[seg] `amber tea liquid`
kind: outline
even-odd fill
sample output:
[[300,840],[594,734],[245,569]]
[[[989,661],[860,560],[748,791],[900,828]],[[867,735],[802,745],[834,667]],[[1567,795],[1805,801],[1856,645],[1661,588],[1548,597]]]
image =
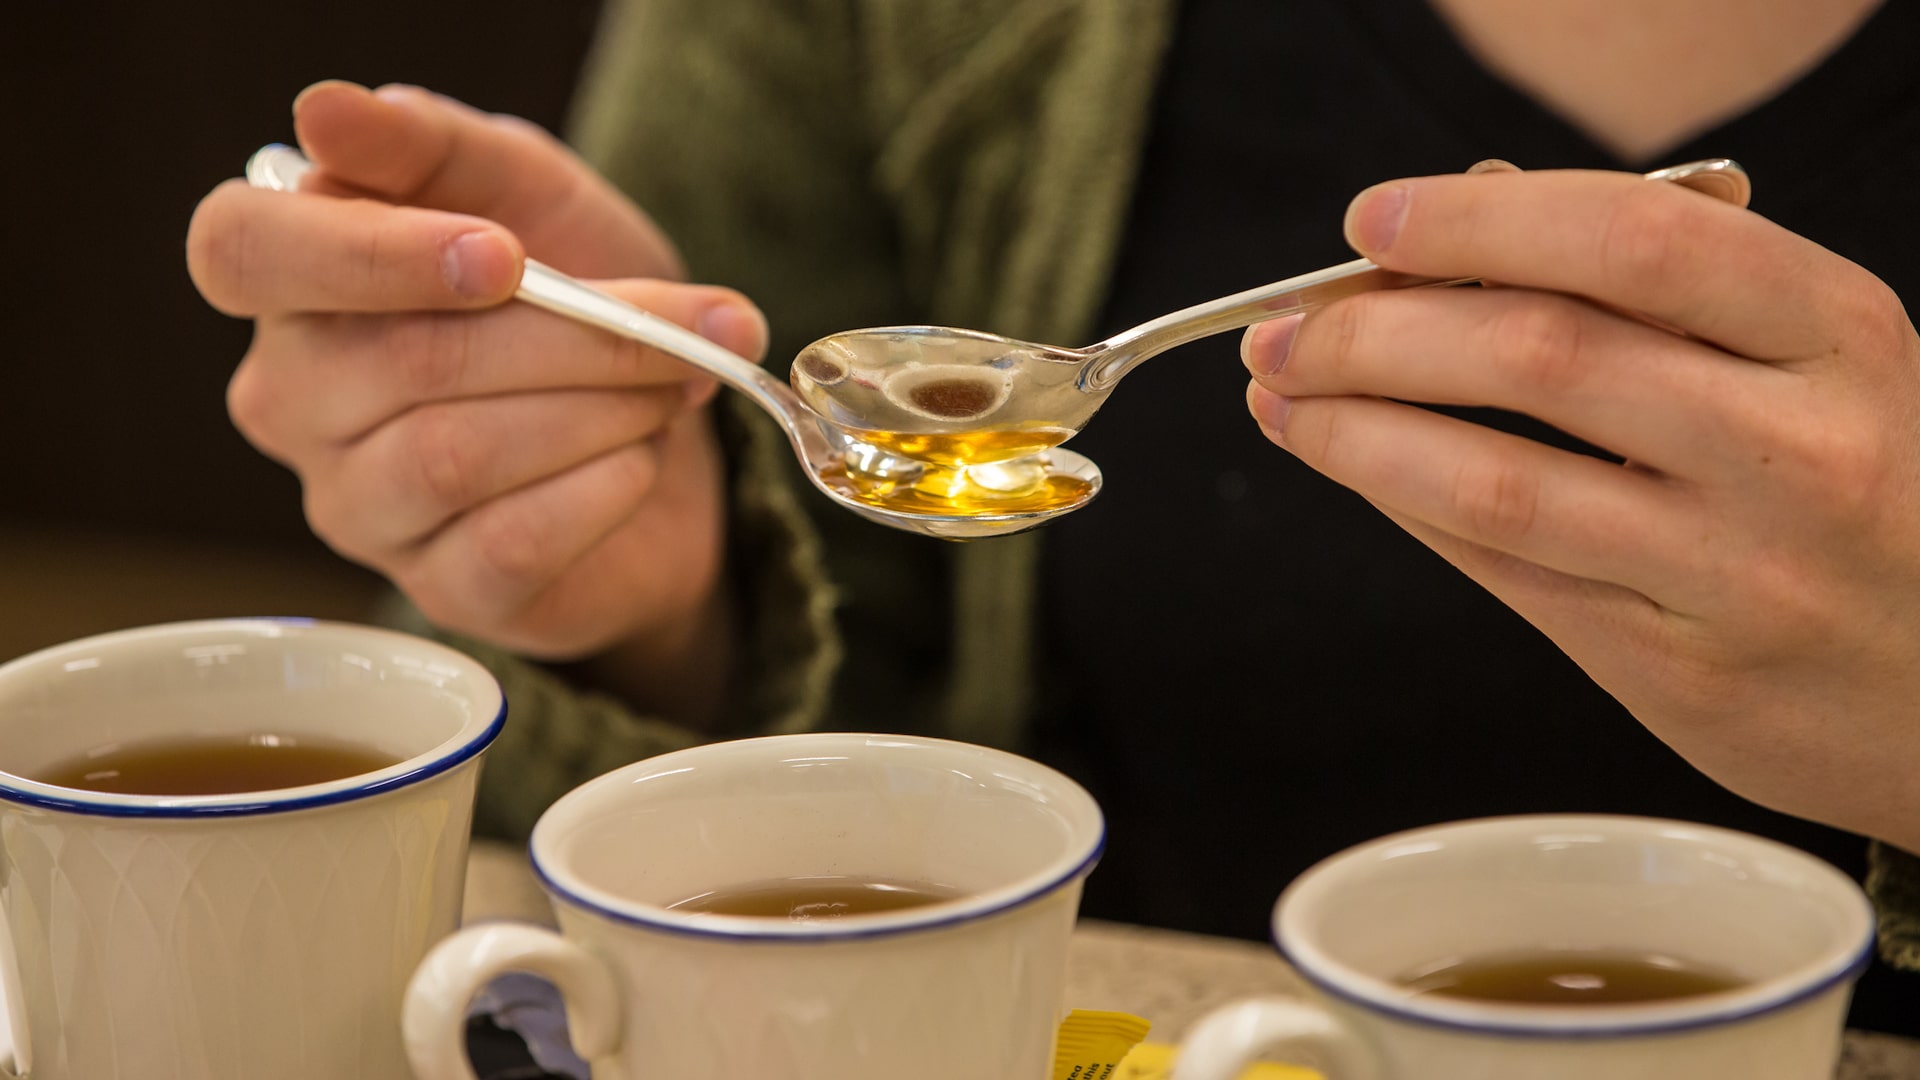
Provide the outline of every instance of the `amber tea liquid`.
[[774,878],[707,892],[667,906],[685,913],[757,917],[797,921],[818,921],[918,908],[960,898],[965,894],[945,885],[858,876]]
[[1414,992],[1491,1002],[1541,1005],[1650,1003],[1722,992],[1738,988],[1745,982],[1727,973],[1664,956],[1621,951],[1541,951],[1445,961],[1408,972],[1395,981]]
[[110,745],[39,771],[34,778],[59,787],[118,794],[151,795],[204,795],[257,792],[325,783],[380,770],[402,759],[358,744],[323,738],[254,734],[250,735],[174,737]]

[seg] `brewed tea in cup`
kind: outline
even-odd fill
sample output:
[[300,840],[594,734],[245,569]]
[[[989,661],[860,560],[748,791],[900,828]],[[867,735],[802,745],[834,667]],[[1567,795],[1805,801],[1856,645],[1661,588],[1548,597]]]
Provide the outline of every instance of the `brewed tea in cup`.
[[1274,911],[1273,940],[1324,1000],[1254,999],[1216,1010],[1187,1034],[1174,1080],[1231,1080],[1256,1057],[1312,1058],[1331,1080],[1830,1080],[1852,985],[1870,958],[1874,912],[1855,882],[1814,856],[1772,841],[1713,827],[1641,818],[1592,815],[1510,817],[1437,826],[1372,841],[1312,867],[1284,891]]
[[540,820],[530,840],[534,867],[553,902],[560,933],[511,923],[468,927],[429,954],[408,992],[404,1029],[419,1080],[471,1080],[461,1036],[471,997],[498,973],[527,970],[552,980],[565,996],[574,1046],[600,1076],[689,1080],[1046,1080],[1063,1007],[1065,961],[1083,880],[1102,849],[1100,809],[1081,787],[1049,768],[1008,753],[942,740],[863,734],[804,734],[713,744],[656,757],[598,777],[560,799]]
[[504,722],[499,686],[477,662],[435,643],[380,629],[296,620],[247,619],[174,624],[107,634],[35,653],[0,667],[0,980],[5,980],[16,1071],[39,1080],[203,1080],[209,1076],[301,1080],[403,1076],[407,1065],[395,1018],[407,977],[426,949],[457,926],[479,757]]

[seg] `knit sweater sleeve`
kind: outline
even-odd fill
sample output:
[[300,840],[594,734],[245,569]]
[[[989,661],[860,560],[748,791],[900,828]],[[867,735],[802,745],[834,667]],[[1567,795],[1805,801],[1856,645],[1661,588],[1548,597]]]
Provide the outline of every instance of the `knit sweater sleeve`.
[[1910,971],[1920,971],[1920,856],[1877,842],[1872,849],[1867,888],[1878,912],[1880,953],[1890,965]]
[[896,324],[910,315],[893,213],[874,185],[878,108],[870,101],[861,27],[851,0],[609,0],[583,80],[572,126],[572,139],[589,161],[650,214],[683,250],[693,279],[738,288],[763,308],[773,333],[768,366],[783,375],[787,361],[812,339],[850,326]]
[[742,616],[733,684],[725,717],[714,728],[697,730],[638,713],[614,697],[585,690],[559,672],[482,641],[438,630],[405,600],[395,597],[384,620],[403,629],[445,641],[483,662],[501,683],[508,703],[508,720],[483,767],[474,825],[477,834],[513,839],[524,837],[547,805],[584,780],[633,761],[716,738],[801,731],[818,725],[841,650],[831,614],[835,598],[821,568],[819,547],[789,489],[777,478],[788,452],[779,431],[748,408],[724,399],[718,419],[731,460],[728,562]]

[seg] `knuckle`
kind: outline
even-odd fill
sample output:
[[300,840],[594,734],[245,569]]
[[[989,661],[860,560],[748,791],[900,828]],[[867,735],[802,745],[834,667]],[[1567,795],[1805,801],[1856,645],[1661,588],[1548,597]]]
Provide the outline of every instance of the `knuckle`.
[[354,295],[370,295],[390,283],[395,271],[405,262],[409,239],[397,214],[383,213],[375,216],[364,233],[353,246],[349,262],[352,274],[357,280]]
[[1835,623],[1835,607],[1825,602],[1825,591],[1807,563],[1793,552],[1777,549],[1760,549],[1740,560],[1741,595],[1746,612],[1740,644],[1742,656],[1749,663],[1774,663],[1784,658],[1783,654],[1799,653],[1812,643],[1833,640],[1844,635],[1847,628]]
[[243,287],[248,275],[249,253],[253,245],[252,220],[236,203],[245,181],[229,180],[218,186],[197,205],[189,225],[186,247],[189,274],[196,287],[211,306],[225,314],[243,317],[251,313],[245,300]]
[[574,600],[565,590],[547,589],[536,595],[511,616],[511,628],[499,636],[515,639],[517,651],[545,660],[563,661],[590,655],[604,648],[605,640],[599,627],[593,624],[582,625],[577,613],[570,607]]
[[1626,188],[1614,202],[1600,233],[1597,265],[1609,279],[1630,285],[1672,280],[1685,271],[1686,244],[1695,231],[1689,220],[1697,206],[1687,201],[1697,197],[1685,192],[1661,190],[1668,185],[1643,184]]
[[1511,547],[1531,534],[1538,518],[1540,495],[1539,480],[1534,474],[1509,463],[1494,463],[1460,466],[1455,472],[1450,495],[1452,513],[1466,526],[1468,538],[1495,548]]
[[563,146],[560,140],[540,124],[519,115],[508,113],[489,113],[486,117],[489,123],[508,138],[531,148],[549,152],[559,149]]
[[1874,326],[1893,332],[1898,340],[1903,343],[1911,340],[1914,335],[1914,328],[1910,314],[1903,300],[1893,287],[1878,277],[1868,274],[1868,284],[1861,290],[1868,306],[1868,319]]
[[403,443],[414,490],[437,509],[455,511],[466,507],[482,496],[485,472],[480,441],[470,426],[455,407],[429,407],[417,410],[404,421],[408,428]]
[[439,561],[423,560],[413,565],[391,571],[389,575],[393,582],[431,624],[452,632],[486,636],[491,629],[475,608],[469,591],[447,581],[447,568]]
[[[1309,318],[1309,324],[1316,324],[1315,345],[1314,352],[1324,357],[1324,361],[1333,372],[1343,371],[1353,366],[1360,350],[1366,315],[1365,298],[1357,297],[1330,305]],[[1305,337],[1305,326],[1300,333]]]
[[1313,398],[1296,398],[1289,410],[1283,443],[1300,459],[1321,472],[1337,477],[1346,471],[1345,451],[1347,446],[1344,411],[1339,401]]
[[410,207],[393,207],[368,201],[361,203],[352,234],[340,256],[342,292],[353,299],[356,307],[372,296],[405,301],[391,306],[436,309],[466,306],[455,290],[444,259],[446,248],[462,231],[429,212]]
[[1673,633],[1670,639],[1655,640],[1639,651],[1640,657],[1650,673],[1657,675],[1662,692],[1677,715],[1687,717],[1690,729],[1701,730],[1707,725],[1735,721],[1744,714],[1744,710],[1728,708],[1730,703],[1738,701],[1751,680],[1746,677],[1740,658],[1724,642],[1699,632],[1683,631]]
[[1840,293],[1836,324],[1848,335],[1859,334],[1866,347],[1879,357],[1897,357],[1905,353],[1914,336],[1914,329],[1904,304],[1892,287],[1871,274],[1863,274],[1864,279],[1858,288],[1849,288]]
[[256,332],[256,342],[235,370],[226,387],[225,404],[229,417],[235,428],[249,443],[268,456],[284,462],[288,457],[293,433],[288,430],[290,413],[283,381],[265,357]]
[[642,499],[651,488],[658,474],[658,459],[653,441],[630,444],[614,455],[610,461],[617,489],[630,500]]
[[684,397],[687,391],[682,387],[676,386],[666,391],[646,390],[622,392],[616,396],[616,413],[620,431],[629,438],[649,438],[666,427],[672,418],[673,400]]
[[508,585],[516,591],[530,591],[544,582],[550,571],[550,547],[545,533],[531,516],[514,508],[502,506],[495,512],[478,516],[471,524],[473,549],[482,573],[491,581]]
[[594,378],[615,382],[642,374],[662,363],[681,363],[654,348],[620,336],[602,333],[593,335],[589,354],[581,356],[581,360],[590,362]]
[[1832,517],[1848,523],[1876,520],[1884,513],[1895,478],[1894,456],[1870,424],[1826,425],[1801,433],[1796,455],[1803,469],[1808,495]]
[[417,313],[395,317],[391,341],[395,359],[394,368],[401,381],[403,392],[409,401],[434,401],[458,396],[473,360],[475,347],[473,320],[469,317],[431,313]]
[[251,351],[237,368],[227,385],[225,403],[230,418],[239,432],[256,446],[263,446],[270,437],[273,425],[275,394],[271,382],[256,354]]
[[302,503],[304,515],[310,529],[319,540],[332,550],[344,557],[372,565],[367,549],[359,543],[351,527],[351,516],[345,511],[351,499],[344,499],[330,486],[307,479],[303,483]]
[[1495,314],[1488,330],[1490,356],[1509,380],[1524,390],[1543,396],[1557,396],[1577,387],[1585,375],[1581,357],[1582,318],[1570,303],[1544,297],[1527,297]]

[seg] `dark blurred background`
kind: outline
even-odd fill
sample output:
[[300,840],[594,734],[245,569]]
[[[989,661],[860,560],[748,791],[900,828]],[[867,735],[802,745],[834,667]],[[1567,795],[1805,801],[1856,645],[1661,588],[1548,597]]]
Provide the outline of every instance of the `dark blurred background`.
[[598,0],[432,2],[427,0],[116,2],[0,4],[0,145],[5,327],[0,357],[0,658],[98,630],[174,618],[269,613],[357,617],[378,592],[378,580],[330,555],[305,529],[295,478],[245,445],[225,416],[224,387],[249,338],[249,324],[220,316],[200,302],[185,272],[183,243],[194,203],[266,141],[291,141],[290,103],[301,88],[322,78],[417,83],[560,130],[599,8]]

